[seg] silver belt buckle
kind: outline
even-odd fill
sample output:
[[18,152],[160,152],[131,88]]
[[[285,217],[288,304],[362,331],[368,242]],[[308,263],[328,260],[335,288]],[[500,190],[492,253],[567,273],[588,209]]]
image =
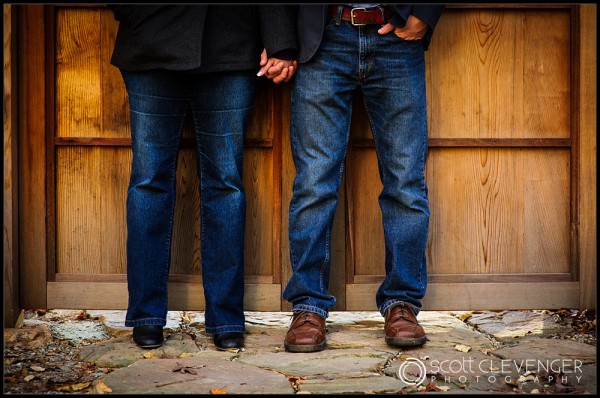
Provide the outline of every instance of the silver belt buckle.
[[350,13],[351,17],[351,24],[354,26],[362,26],[367,24],[361,23],[363,24],[355,23],[354,18],[355,18],[354,13],[354,12],[358,10],[359,11],[366,11],[366,8],[353,8]]

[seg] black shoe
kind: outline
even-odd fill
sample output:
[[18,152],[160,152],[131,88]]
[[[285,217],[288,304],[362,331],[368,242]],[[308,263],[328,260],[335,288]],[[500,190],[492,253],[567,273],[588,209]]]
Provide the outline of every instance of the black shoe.
[[133,327],[133,339],[139,347],[146,348],[153,348],[160,347],[163,343],[163,326],[159,325],[143,325],[145,326]]
[[242,348],[244,345],[244,338],[243,333],[239,332],[227,332],[229,333],[215,334],[214,337],[214,342],[217,348],[226,350],[229,349],[233,349]]

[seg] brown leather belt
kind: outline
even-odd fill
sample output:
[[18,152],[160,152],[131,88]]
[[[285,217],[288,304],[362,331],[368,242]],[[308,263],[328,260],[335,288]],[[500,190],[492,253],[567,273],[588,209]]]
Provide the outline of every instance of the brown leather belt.
[[[375,24],[380,25],[385,24],[391,15],[391,12],[388,7],[362,8],[354,8],[346,6],[340,6],[343,7],[341,19],[350,22],[356,26],[371,24]],[[334,18],[337,18],[338,14],[339,5],[330,5],[328,9],[329,15]]]

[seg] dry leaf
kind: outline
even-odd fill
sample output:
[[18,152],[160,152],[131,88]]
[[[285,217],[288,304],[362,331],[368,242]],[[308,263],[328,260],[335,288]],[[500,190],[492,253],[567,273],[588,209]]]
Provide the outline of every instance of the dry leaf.
[[438,386],[439,390],[444,391],[449,391],[450,389],[450,387],[448,386]]
[[149,359],[155,358],[156,355],[155,354],[153,351],[148,351],[143,354],[144,358]]
[[423,386],[418,386],[417,391],[419,392],[423,392],[427,390],[427,387]]
[[210,389],[210,394],[228,394],[228,392],[224,390],[214,388],[216,389]]
[[187,311],[183,311],[181,318],[182,318],[182,323],[187,324],[191,323],[191,319],[192,319],[190,315]]
[[28,382],[32,380],[37,376],[34,375],[29,375],[25,377],[24,380],[24,381]]
[[72,385],[70,387],[72,391],[79,391],[84,389],[88,387],[92,383],[90,382],[83,382],[85,383],[80,383]]
[[105,384],[102,380],[98,380],[95,386],[95,392],[99,394],[108,393],[112,392],[112,389]]
[[44,372],[46,369],[42,367],[34,365],[33,364],[30,368],[30,369],[35,371],[38,372]]
[[540,391],[538,389],[534,389],[529,393],[534,394],[540,394]]
[[458,316],[459,319],[464,322],[464,321],[472,316],[472,313],[468,312],[466,313],[464,313]]
[[81,383],[70,385],[56,386],[55,391],[73,392],[82,390],[88,387],[91,383],[92,382],[83,382],[85,383]]
[[471,347],[459,344],[458,344],[456,345],[455,345],[454,349],[458,351],[466,353],[470,351],[471,349]]
[[193,353],[181,353],[179,357],[181,358],[192,357],[196,355]]

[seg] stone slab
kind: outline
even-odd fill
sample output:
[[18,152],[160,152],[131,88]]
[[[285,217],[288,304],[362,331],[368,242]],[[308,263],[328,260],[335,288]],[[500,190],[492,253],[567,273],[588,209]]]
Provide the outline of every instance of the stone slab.
[[362,377],[375,374],[392,354],[371,350],[348,349],[342,350],[328,350],[312,353],[297,353],[281,352],[277,353],[267,352],[261,352],[255,355],[241,355],[238,361],[265,369],[272,369],[289,376],[312,378],[320,376],[334,377],[338,375],[343,375],[347,377]]
[[474,314],[466,320],[467,323],[503,342],[509,342],[519,337],[532,336],[540,336],[559,333],[564,333],[570,330],[568,327],[556,323],[552,317],[545,311],[516,311],[486,312],[482,314]]
[[298,383],[298,389],[299,393],[323,394],[377,394],[398,392],[407,385],[399,380],[391,377],[383,376],[372,376],[370,377],[350,378],[344,377],[331,380],[317,379],[307,380],[303,380]]
[[[276,372],[261,369],[235,361],[216,357],[214,351],[202,356],[189,358],[169,359],[153,359],[138,361],[128,367],[116,370],[102,379],[105,384],[112,390],[112,394],[211,394],[211,390],[231,394],[290,394],[295,393],[287,377]],[[173,371],[174,368],[183,366],[196,374]]]

